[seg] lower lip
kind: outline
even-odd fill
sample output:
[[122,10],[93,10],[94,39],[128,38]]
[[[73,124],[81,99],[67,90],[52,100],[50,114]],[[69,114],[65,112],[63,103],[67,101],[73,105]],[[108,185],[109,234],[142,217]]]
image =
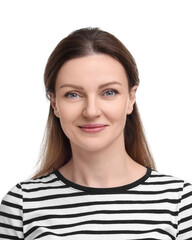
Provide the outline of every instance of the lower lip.
[[101,131],[105,129],[106,126],[102,126],[98,127],[80,127],[81,130],[87,133],[96,133]]

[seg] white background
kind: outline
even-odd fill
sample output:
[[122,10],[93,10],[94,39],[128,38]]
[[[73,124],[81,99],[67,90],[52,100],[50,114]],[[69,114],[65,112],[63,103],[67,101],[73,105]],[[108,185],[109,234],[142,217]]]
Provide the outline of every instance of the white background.
[[151,150],[157,165],[157,169],[161,172],[173,175],[192,182],[191,170],[192,162],[191,146],[192,140],[192,29],[192,2],[185,0],[120,0],[116,1],[108,0],[98,0],[94,1],[88,0],[16,0],[5,0],[0,2],[0,111],[0,199],[4,196],[6,192],[18,182],[30,178],[37,160],[47,118],[49,103],[46,99],[43,84],[43,72],[48,57],[58,42],[72,31],[84,27],[97,27],[110,32],[119,38],[127,47],[133,55],[138,65],[141,83],[137,95],[137,101]]

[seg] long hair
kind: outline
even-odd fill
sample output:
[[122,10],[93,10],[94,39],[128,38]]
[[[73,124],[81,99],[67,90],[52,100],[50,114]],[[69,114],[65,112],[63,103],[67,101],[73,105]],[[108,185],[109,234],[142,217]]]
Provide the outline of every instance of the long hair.
[[[65,38],[61,40],[51,54],[46,65],[44,75],[44,82],[46,90],[46,94],[49,100],[49,94],[51,93],[55,94],[55,85],[58,72],[64,63],[69,60],[75,58],[92,55],[93,54],[106,54],[112,57],[121,63],[123,66],[127,75],[129,90],[134,86],[139,84],[138,70],[134,59],[131,54],[127,49],[116,37],[109,33],[96,28],[85,28],[74,31]],[[42,146],[38,170],[34,176],[34,178],[40,176],[50,173],[67,163],[71,159],[72,154],[69,140],[63,131],[60,124],[60,120],[55,116],[53,108],[50,103],[50,107],[47,124]],[[136,103],[135,103],[131,114],[127,116],[124,132],[125,144],[126,151],[131,158],[142,165],[155,169],[155,165],[147,143],[142,124]]]

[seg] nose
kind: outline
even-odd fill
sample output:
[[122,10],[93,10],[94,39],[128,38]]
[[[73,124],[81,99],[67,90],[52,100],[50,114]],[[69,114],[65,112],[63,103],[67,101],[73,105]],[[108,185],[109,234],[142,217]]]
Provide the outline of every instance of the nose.
[[94,96],[90,96],[92,97],[87,98],[85,102],[85,105],[83,111],[83,116],[87,118],[91,118],[89,119],[95,118],[99,116],[100,116],[101,112],[99,100]]

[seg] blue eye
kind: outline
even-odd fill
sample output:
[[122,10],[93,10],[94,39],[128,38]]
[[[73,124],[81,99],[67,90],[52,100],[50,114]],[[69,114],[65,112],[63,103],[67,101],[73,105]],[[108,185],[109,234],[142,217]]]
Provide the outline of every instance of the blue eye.
[[65,97],[70,98],[78,98],[80,96],[76,93],[70,92],[72,93],[67,93],[66,92]]
[[106,96],[110,96],[108,97],[112,96],[115,96],[118,92],[115,90],[108,90],[104,92],[103,95]]

